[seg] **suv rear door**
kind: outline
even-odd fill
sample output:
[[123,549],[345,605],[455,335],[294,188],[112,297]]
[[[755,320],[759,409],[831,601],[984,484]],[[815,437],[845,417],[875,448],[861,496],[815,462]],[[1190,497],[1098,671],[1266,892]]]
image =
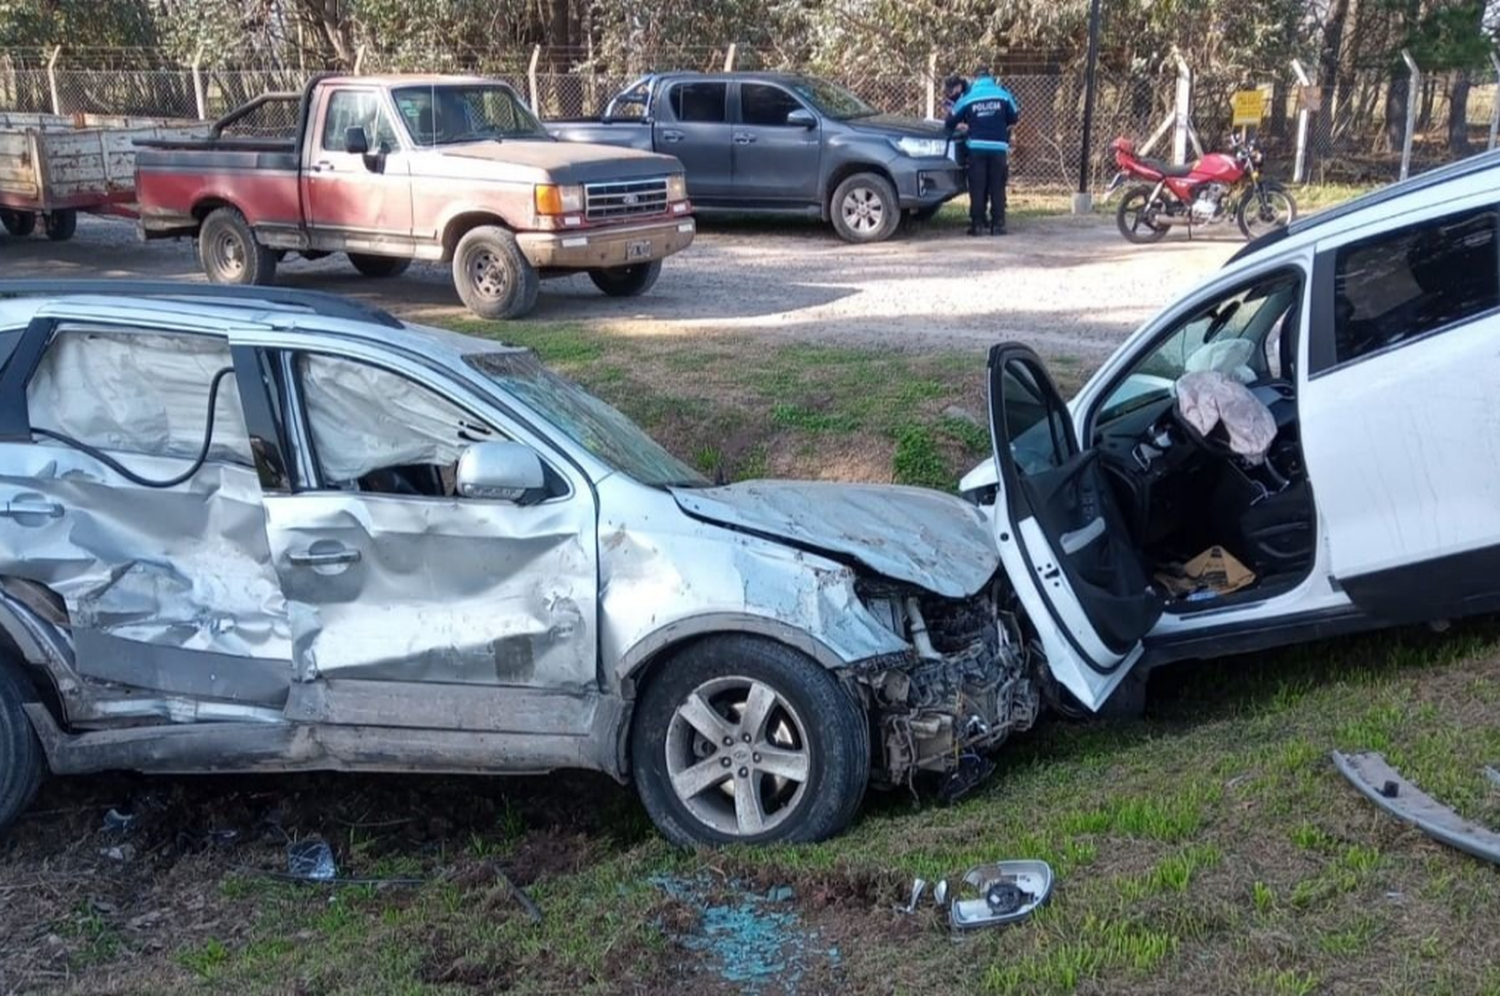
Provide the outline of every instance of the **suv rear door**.
[[727,198],[733,194],[732,159],[732,125],[729,109],[729,84],[723,80],[678,79],[670,81],[658,99],[656,113],[652,126],[656,151],[679,158],[685,169],[690,199],[706,201]]
[[1084,705],[1096,710],[1142,654],[1142,639],[1160,617],[1164,600],[1151,586],[1143,564],[1132,546],[1095,449],[1081,450],[1070,413],[1037,354],[1026,346],[1005,343],[991,349],[988,369],[991,428],[997,474],[994,526],[1002,563],[1022,605],[1039,632],[1054,676]]

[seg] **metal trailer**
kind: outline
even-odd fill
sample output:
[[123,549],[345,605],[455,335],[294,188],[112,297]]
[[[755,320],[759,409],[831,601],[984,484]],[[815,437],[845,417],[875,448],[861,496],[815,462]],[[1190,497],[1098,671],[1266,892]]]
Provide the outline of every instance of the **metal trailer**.
[[68,115],[0,112],[0,225],[13,236],[30,235],[39,221],[47,237],[59,242],[73,236],[78,211],[134,217],[136,141],[205,137],[210,123],[170,118],[81,114]]

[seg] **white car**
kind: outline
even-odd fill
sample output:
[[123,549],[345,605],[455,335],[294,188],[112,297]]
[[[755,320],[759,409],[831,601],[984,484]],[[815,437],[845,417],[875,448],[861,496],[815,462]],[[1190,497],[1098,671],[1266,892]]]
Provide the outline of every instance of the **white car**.
[[[1292,225],[1246,247],[1222,271],[1149,322],[1106,362],[1069,404],[1060,397],[1038,356],[1023,346],[997,346],[990,356],[991,414],[996,456],[967,475],[960,489],[991,510],[1001,560],[1054,677],[1085,706],[1097,710],[1132,670],[1180,659],[1215,657],[1396,624],[1436,621],[1500,609],[1500,432],[1496,431],[1495,385],[1500,382],[1500,153],[1470,158]],[[1227,552],[1241,577],[1172,582],[1176,569],[1216,547]]]

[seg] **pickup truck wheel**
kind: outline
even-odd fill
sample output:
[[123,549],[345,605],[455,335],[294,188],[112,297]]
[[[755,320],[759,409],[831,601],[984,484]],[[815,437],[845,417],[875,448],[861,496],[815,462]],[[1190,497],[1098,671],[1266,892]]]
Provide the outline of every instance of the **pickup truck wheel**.
[[70,209],[64,209],[47,213],[44,217],[43,225],[46,236],[49,240],[58,242],[70,240],[75,233],[77,225],[77,211]]
[[222,207],[211,212],[204,221],[199,232],[199,251],[202,267],[210,282],[220,284],[266,285],[273,282],[277,264],[276,252],[256,242],[253,230],[238,209]]
[[389,278],[399,276],[409,268],[412,259],[406,258],[354,253],[348,253],[348,258],[356,270],[363,275],[372,278]]
[[43,753],[34,731],[22,708],[22,703],[36,699],[31,690],[8,662],[0,660],[0,835],[18,818],[35,797],[44,773]]
[[533,309],[539,292],[540,278],[536,270],[525,257],[512,233],[498,226],[480,226],[469,231],[459,241],[453,257],[454,282],[460,297],[471,312],[482,318],[500,320],[519,317]]
[[895,189],[887,180],[873,173],[858,173],[842,181],[834,191],[830,204],[830,211],[835,231],[845,241],[858,244],[878,242],[889,238],[895,233],[901,218],[901,211]]
[[658,280],[662,265],[660,260],[653,262],[601,270],[589,271],[589,277],[598,289],[612,297],[631,297],[643,294],[650,290]]
[[20,237],[29,236],[36,228],[36,217],[35,213],[0,209],[0,223],[10,235]]
[[645,684],[636,707],[631,734],[632,770],[642,802],[664,837],[680,846],[773,842],[814,842],[840,833],[856,814],[867,786],[870,764],[869,730],[864,710],[825,667],[784,645],[752,636],[710,638],[661,663]]

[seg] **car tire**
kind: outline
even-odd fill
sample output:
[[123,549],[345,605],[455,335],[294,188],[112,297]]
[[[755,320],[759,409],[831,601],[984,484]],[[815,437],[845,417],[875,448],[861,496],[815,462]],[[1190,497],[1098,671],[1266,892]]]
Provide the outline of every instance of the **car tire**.
[[1167,233],[1169,226],[1159,225],[1152,220],[1140,217],[1146,210],[1152,195],[1153,188],[1145,185],[1139,185],[1126,190],[1122,196],[1116,212],[1117,228],[1127,240],[1135,244],[1150,244],[1160,241]]
[[459,240],[453,256],[453,276],[456,289],[465,306],[478,317],[495,320],[513,319],[526,314],[534,308],[539,291],[540,275],[525,257],[512,233],[498,226],[480,226],[469,231]]
[[35,230],[37,218],[35,214],[31,212],[0,209],[0,224],[6,232],[13,236],[24,237],[31,235]]
[[[633,775],[643,805],[663,836],[678,846],[814,842],[833,837],[849,826],[868,786],[871,753],[868,720],[861,706],[825,667],[785,645],[748,635],[704,639],[661,663],[649,677],[637,701],[629,742]],[[753,804],[740,808],[734,790],[754,785]],[[745,712],[753,698],[763,704],[747,728]],[[701,730],[717,731],[712,741]]]
[[211,212],[205,219],[199,231],[199,257],[205,274],[212,284],[267,285],[274,281],[278,258],[274,251],[258,243],[253,230],[240,211],[231,207],[221,207]]
[[70,209],[64,209],[51,212],[44,215],[43,222],[44,231],[48,239],[55,242],[67,241],[73,237],[76,231],[77,223],[77,211]]
[[888,239],[897,231],[901,218],[901,211],[895,188],[885,178],[873,173],[857,173],[843,180],[835,189],[829,204],[830,214],[836,233],[847,242],[855,244],[875,243]]
[[392,278],[403,274],[409,267],[412,262],[410,258],[396,257],[357,253],[347,253],[350,262],[359,273],[369,278]]
[[589,271],[589,277],[596,287],[607,295],[614,297],[632,297],[644,294],[654,286],[660,275],[662,264],[660,260],[652,262],[621,267]]
[[30,721],[23,710],[23,703],[36,700],[34,692],[8,661],[0,660],[0,835],[19,818],[35,797],[45,771],[43,752]]

